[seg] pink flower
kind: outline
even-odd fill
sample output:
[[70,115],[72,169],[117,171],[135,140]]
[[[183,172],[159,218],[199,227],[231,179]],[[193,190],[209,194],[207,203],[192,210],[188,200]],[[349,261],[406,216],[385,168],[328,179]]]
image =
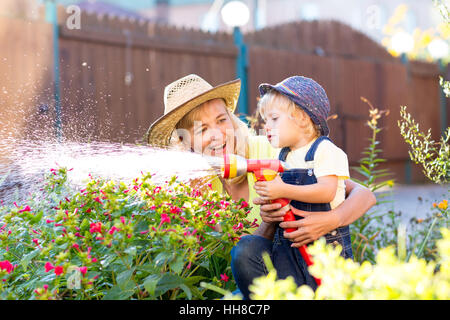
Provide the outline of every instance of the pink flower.
[[37,239],[32,239],[32,242],[35,243],[36,246],[39,246],[39,240]]
[[161,214],[161,219],[160,226],[165,223],[167,222],[168,223],[172,222],[171,221],[170,217],[166,214],[162,213],[164,214]]
[[101,233],[102,223],[100,222],[96,222],[98,223],[91,223],[90,226],[90,232],[93,233],[97,232]]
[[84,275],[85,275],[87,271],[87,267],[85,266],[81,267],[80,266],[79,271]]
[[97,203],[103,204],[103,202],[99,199],[101,198],[97,197],[93,199],[95,200],[93,201],[99,202]]
[[113,235],[115,231],[120,231],[120,229],[116,228],[118,227],[112,226],[110,230],[107,232],[112,235],[112,233]]
[[181,212],[182,211],[179,207],[175,206],[171,206],[170,208],[170,212],[174,214],[177,214]]
[[45,272],[49,272],[51,270],[55,268],[54,265],[49,262],[47,262],[44,267],[45,267]]
[[28,212],[32,210],[31,209],[28,205],[23,209],[18,211],[20,213],[24,212]]
[[238,230],[243,229],[243,225],[241,222],[239,223],[238,224],[233,226],[234,231],[235,230]]
[[14,266],[9,262],[11,261],[6,260],[4,261],[0,261],[0,270],[5,270],[8,274],[12,272],[14,268]]
[[56,266],[55,268],[54,266],[54,271],[55,275],[59,276],[60,275],[64,272],[64,268],[61,266]]
[[242,201],[241,206],[241,208],[247,208],[249,206],[247,202],[246,201]]
[[227,282],[229,281],[229,277],[225,274],[220,274],[220,280],[225,281],[223,282]]
[[125,222],[125,217],[121,216],[120,219],[122,224],[125,224],[126,220]]

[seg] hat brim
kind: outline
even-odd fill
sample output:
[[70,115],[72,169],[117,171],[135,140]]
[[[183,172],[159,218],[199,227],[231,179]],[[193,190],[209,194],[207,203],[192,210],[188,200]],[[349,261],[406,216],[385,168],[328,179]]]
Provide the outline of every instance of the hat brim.
[[260,93],[260,95],[261,97],[271,90],[274,89],[275,89],[273,85],[266,83],[262,83],[264,84],[260,84],[258,88]]
[[217,86],[191,99],[177,107],[161,117],[151,124],[147,132],[146,136],[148,144],[159,147],[169,146],[172,133],[176,125],[185,115],[198,106],[207,101],[219,98],[224,99],[227,107],[232,113],[234,112],[239,98],[241,83],[240,78]]

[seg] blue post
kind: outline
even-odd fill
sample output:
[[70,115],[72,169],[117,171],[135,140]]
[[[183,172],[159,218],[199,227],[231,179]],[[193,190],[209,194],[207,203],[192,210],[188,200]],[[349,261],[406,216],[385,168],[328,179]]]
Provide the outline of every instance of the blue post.
[[[411,184],[412,182],[412,162],[410,158],[408,158],[405,163],[405,181],[407,184]],[[408,82],[410,79],[408,62],[408,58],[406,54],[406,53],[402,53],[400,57],[402,65],[403,63],[407,69],[407,76]]]
[[[447,112],[446,97],[443,89],[440,85],[439,87],[440,101],[440,107],[441,127],[441,136],[443,136],[446,131],[447,127]],[[442,59],[438,59],[438,64],[441,75],[445,78],[445,75],[446,67],[443,62]]]
[[244,117],[248,115],[248,85],[247,83],[248,79],[247,74],[248,60],[247,49],[246,45],[243,40],[243,36],[241,31],[239,27],[234,27],[233,33],[234,39],[235,44],[238,49],[238,55],[236,61],[236,70],[237,78],[241,79],[241,87],[238,105],[238,111],[241,115],[240,119],[246,122],[248,121]]
[[53,40],[54,80],[54,92],[55,114],[55,131],[57,139],[60,143],[62,135],[61,113],[60,96],[60,83],[59,52],[59,32],[57,10],[57,6],[55,0],[45,0],[45,18],[47,22],[52,24],[53,34]]

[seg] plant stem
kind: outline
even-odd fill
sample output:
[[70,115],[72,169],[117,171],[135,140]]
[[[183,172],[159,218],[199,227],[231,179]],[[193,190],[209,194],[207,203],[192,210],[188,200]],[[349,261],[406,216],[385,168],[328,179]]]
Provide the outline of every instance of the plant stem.
[[[427,242],[429,237],[431,234],[432,230],[438,219],[438,218],[439,217],[435,216],[429,229],[427,233],[425,238],[422,243],[417,254],[417,258],[420,258],[423,252],[425,246]],[[409,260],[409,256],[408,259],[406,260]]]

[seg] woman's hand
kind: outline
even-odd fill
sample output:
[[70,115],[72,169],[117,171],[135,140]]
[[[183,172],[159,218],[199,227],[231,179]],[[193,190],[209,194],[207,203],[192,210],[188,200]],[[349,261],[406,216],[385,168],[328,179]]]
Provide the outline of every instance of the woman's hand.
[[264,222],[269,224],[274,223],[282,222],[285,214],[289,209],[289,205],[281,208],[281,204],[277,203],[271,203],[271,201],[258,197],[253,200],[254,205],[260,205],[260,213],[261,217]]
[[276,199],[283,198],[285,183],[284,183],[279,175],[277,175],[274,180],[270,181],[256,181],[254,187],[255,190],[258,195],[264,200],[272,200]]
[[333,211],[317,212],[310,212],[304,211],[291,207],[292,212],[296,215],[303,217],[303,219],[280,223],[280,227],[285,228],[298,228],[297,230],[289,233],[285,231],[283,235],[287,239],[293,241],[292,247],[300,247],[316,240],[333,230],[339,227],[339,218]]

